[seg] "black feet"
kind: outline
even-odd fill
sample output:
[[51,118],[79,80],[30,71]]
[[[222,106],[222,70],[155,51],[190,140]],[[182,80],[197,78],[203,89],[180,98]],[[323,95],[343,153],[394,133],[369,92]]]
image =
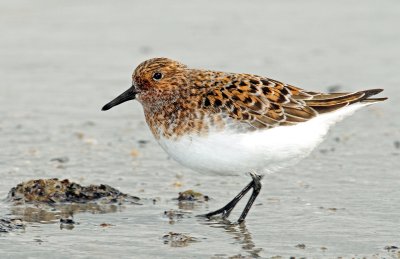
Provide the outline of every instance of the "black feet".
[[227,218],[240,200],[243,198],[250,189],[254,189],[241,215],[238,220],[238,224],[244,221],[248,213],[260,191],[262,186],[261,184],[261,180],[263,176],[251,172],[250,175],[252,177],[252,181],[235,197],[227,204],[223,207],[222,208],[212,212],[202,215],[198,215],[200,216],[210,218],[217,215],[221,215],[223,219],[224,218]]

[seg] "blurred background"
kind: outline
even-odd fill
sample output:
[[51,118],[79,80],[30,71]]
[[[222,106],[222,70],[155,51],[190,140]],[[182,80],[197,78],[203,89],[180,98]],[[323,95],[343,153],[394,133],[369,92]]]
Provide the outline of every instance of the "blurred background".
[[[117,255],[121,257],[203,257],[225,258],[287,256],[321,257],[389,255],[400,256],[391,250],[384,250],[388,246],[399,246],[400,216],[399,200],[400,132],[400,2],[395,0],[379,1],[319,1],[315,0],[297,1],[68,1],[20,1],[2,0],[0,4],[0,159],[0,197],[6,197],[10,188],[25,180],[51,177],[68,178],[82,184],[105,183],[131,194],[150,199],[157,199],[159,203],[121,209],[118,213],[100,215],[84,213],[73,216],[81,224],[71,230],[60,230],[57,224],[30,223],[24,233],[0,236],[0,250],[10,257],[52,257],[55,250],[60,257],[105,257]],[[124,104],[106,113],[100,111],[101,107],[130,86],[132,70],[142,61],[159,56],[175,59],[192,67],[263,75],[310,90],[321,91],[353,91],[371,88],[384,88],[388,101],[362,110],[333,128],[326,142],[298,166],[266,178],[263,192],[243,227],[200,221],[193,216],[221,206],[240,190],[247,178],[219,178],[196,173],[182,167],[172,160],[158,147],[145,123],[140,105],[136,101]],[[185,189],[194,189],[210,196],[212,200],[189,209],[189,216],[171,224],[163,215],[164,210],[182,209],[173,198]],[[171,231],[192,235],[197,241],[181,247],[175,247],[161,238]],[[2,214],[12,214],[9,204],[1,203]],[[97,226],[105,220],[115,226],[106,230]]]

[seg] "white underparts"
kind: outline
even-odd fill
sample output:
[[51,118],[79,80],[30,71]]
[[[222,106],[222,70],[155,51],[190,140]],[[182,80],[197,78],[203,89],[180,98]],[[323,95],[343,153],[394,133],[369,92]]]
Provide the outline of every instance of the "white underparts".
[[206,136],[190,135],[182,137],[177,140],[162,138],[159,139],[159,143],[170,156],[185,166],[203,173],[232,174],[242,173],[253,171],[260,173],[272,173],[284,167],[292,165],[308,155],[318,144],[322,142],[330,127],[331,126],[345,117],[350,115],[358,109],[369,104],[357,103],[327,114],[320,115],[308,121],[292,126],[283,126],[270,129],[261,130],[245,133],[237,133],[222,131],[210,133]]

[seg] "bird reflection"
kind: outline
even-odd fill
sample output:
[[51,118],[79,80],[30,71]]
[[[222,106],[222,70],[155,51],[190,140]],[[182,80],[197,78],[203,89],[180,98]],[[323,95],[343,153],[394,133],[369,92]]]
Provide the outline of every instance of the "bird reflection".
[[[255,258],[259,258],[260,256],[259,254],[262,250],[262,248],[257,248],[253,241],[251,232],[248,229],[245,222],[239,223],[241,224],[233,223],[227,219],[209,220],[204,221],[204,218],[201,223],[201,224],[209,226],[213,228],[219,228],[224,229],[226,233],[232,235],[235,244],[240,244],[243,250],[248,253],[250,257]],[[243,255],[238,254],[232,256],[235,258],[239,258]]]

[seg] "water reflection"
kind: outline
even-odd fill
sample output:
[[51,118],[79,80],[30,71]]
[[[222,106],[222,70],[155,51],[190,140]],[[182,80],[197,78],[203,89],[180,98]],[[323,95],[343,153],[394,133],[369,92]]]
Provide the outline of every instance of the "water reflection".
[[58,222],[62,218],[72,218],[75,214],[84,212],[88,212],[94,214],[115,213],[123,210],[124,206],[119,205],[115,204],[107,204],[87,203],[83,204],[75,203],[65,204],[51,205],[42,204],[27,206],[12,206],[10,209],[12,215],[17,217],[27,222],[40,223],[53,223]]
[[200,211],[201,207],[202,209],[206,203],[202,201],[195,201],[197,202],[189,201],[178,201],[178,207],[180,210],[191,211]]
[[[262,248],[257,248],[253,241],[251,232],[247,229],[245,221],[240,224],[234,223],[226,219],[212,220],[208,220],[204,221],[204,218],[200,224],[211,226],[209,227],[223,229],[224,231],[232,236],[235,244],[239,244],[244,251],[248,253],[250,257],[255,258],[259,258],[260,256],[259,254],[262,250]],[[239,258],[243,255],[238,254],[231,256],[235,258],[237,257]]]

